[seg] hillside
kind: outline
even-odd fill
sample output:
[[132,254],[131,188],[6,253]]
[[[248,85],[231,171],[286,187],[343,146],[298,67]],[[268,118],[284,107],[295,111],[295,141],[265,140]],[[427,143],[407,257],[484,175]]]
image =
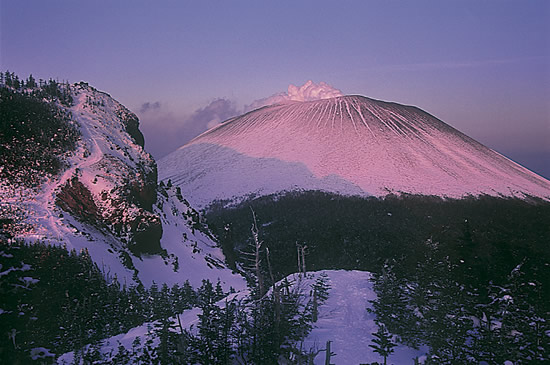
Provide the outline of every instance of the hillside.
[[[216,281],[220,274],[216,272],[224,268],[224,258],[196,213],[174,188],[157,186],[157,169],[155,160],[143,149],[144,139],[139,129],[139,121],[135,115],[107,94],[99,91],[85,83],[59,84],[52,80],[48,85],[40,87],[34,84],[17,88],[7,85],[0,87],[2,94],[2,129],[8,133],[2,133],[2,168],[0,172],[1,218],[0,234],[3,240],[41,241],[79,251],[86,248],[93,260],[108,273],[127,283],[182,283],[188,278],[199,286],[203,277]],[[229,273],[227,287],[242,285]],[[192,270],[182,276],[169,274]],[[202,273],[199,278],[195,279],[199,267]]]

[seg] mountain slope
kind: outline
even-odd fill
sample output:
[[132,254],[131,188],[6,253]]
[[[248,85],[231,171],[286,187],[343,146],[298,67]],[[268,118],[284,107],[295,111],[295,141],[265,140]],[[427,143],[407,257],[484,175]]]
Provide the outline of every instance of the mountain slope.
[[264,195],[287,190],[322,190],[351,195],[368,195],[381,196],[404,193],[458,198],[469,195],[482,195],[550,198],[550,182],[463,134],[418,108],[379,101],[359,96],[346,96],[307,102],[290,102],[265,107],[227,121],[201,135],[186,145],[159,161],[159,173],[162,180],[171,179],[195,205],[206,206],[214,200],[240,198],[249,195]]
[[[23,108],[38,103],[45,110],[54,109],[53,120],[61,118],[75,137],[70,149],[65,150],[43,147],[36,143],[44,132],[39,128],[27,128],[29,124],[38,126],[46,121],[41,114],[29,112],[21,123],[19,116],[14,114],[6,123],[13,135],[31,141],[26,148],[20,148],[11,160],[31,161],[23,164],[10,163],[17,174],[0,174],[0,240],[18,239],[30,242],[38,240],[57,245],[66,245],[68,249],[86,250],[105,273],[117,277],[122,283],[182,283],[188,278],[193,285],[200,285],[202,277],[215,281],[220,277],[225,286],[244,287],[244,280],[225,268],[223,255],[198,215],[172,188],[157,188],[157,163],[143,148],[144,142],[137,117],[130,111],[107,94],[99,91],[85,83],[70,85],[51,83],[55,90],[54,95],[64,95],[63,101],[56,96],[43,95],[43,88],[16,89],[0,85],[9,98],[22,97]],[[58,161],[55,169],[49,169],[42,173],[45,157],[37,162],[33,148],[47,150],[51,161]],[[14,140],[3,143],[2,147],[14,152]],[[57,135],[64,135],[62,127],[52,136],[52,144]]]

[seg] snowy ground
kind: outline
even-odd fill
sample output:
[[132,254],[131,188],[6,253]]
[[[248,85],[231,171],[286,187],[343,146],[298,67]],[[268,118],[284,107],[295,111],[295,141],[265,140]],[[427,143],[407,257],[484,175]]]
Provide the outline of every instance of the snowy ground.
[[225,260],[223,253],[211,236],[192,228],[193,222],[190,216],[193,211],[187,204],[176,197],[173,189],[167,189],[168,198],[159,194],[159,201],[162,201],[162,209],[157,206],[154,211],[161,217],[163,228],[163,234],[160,245],[167,250],[169,256],[165,258],[158,255],[144,255],[140,258],[133,258],[133,263],[139,272],[139,277],[145,286],[150,286],[154,280],[157,283],[166,283],[170,286],[176,283],[181,283],[188,280],[194,288],[200,287],[203,279],[208,279],[215,284],[219,279],[226,292],[231,287],[238,291],[246,288],[246,282],[244,278],[226,267]]
[[[377,331],[374,314],[368,313],[366,309],[372,305],[368,301],[377,298],[370,281],[371,273],[361,271],[329,270],[314,273],[315,278],[322,272],[328,273],[330,287],[329,298],[319,309],[319,318],[314,328],[304,342],[306,346],[324,349],[327,341],[331,341],[331,351],[337,355],[330,359],[332,364],[358,364],[384,361],[370,346],[373,332]],[[402,345],[395,348],[395,353],[388,358],[388,364],[413,364],[413,357],[421,357],[424,353]],[[321,352],[315,359],[315,364],[323,365],[325,360],[325,352]]]
[[[377,298],[370,281],[371,273],[362,271],[326,270],[315,272],[309,272],[303,280],[296,274],[290,275],[288,281],[296,285],[308,290],[318,277],[323,273],[327,274],[330,286],[329,297],[325,303],[319,307],[319,318],[310,334],[304,341],[304,348],[324,349],[327,341],[332,341],[331,351],[337,355],[331,358],[331,363],[340,365],[369,363],[377,361],[383,363],[383,359],[369,347],[373,338],[372,333],[377,331],[374,315],[368,313],[366,309],[370,306],[369,300]],[[106,353],[117,348],[121,344],[130,350],[133,342],[138,335],[143,341],[153,324],[148,323],[135,328],[126,333],[115,336],[104,341],[101,352]],[[395,353],[388,358],[388,364],[412,364],[416,356],[423,360],[424,352],[400,345],[395,348]],[[183,312],[180,317],[183,327],[188,328],[198,323],[199,308]],[[74,353],[67,353],[59,358],[58,363],[71,363]],[[314,360],[315,364],[325,364],[325,352],[320,352]],[[248,294],[247,290],[231,295],[230,299],[243,297]],[[218,305],[223,306],[226,300],[221,300]]]

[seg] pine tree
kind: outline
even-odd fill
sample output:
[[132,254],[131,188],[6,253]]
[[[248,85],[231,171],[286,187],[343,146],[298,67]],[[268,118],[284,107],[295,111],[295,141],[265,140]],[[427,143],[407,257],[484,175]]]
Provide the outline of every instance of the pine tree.
[[12,87],[13,85],[13,76],[12,74],[8,69],[5,73],[5,85],[9,87]]
[[19,75],[15,75],[13,79],[13,87],[18,90],[19,88],[20,90],[21,84],[21,83],[18,76]]
[[30,74],[26,82],[26,85],[24,85],[28,88],[35,88],[37,86],[36,81],[32,75],[33,74]]
[[377,293],[377,299],[370,301],[372,304],[372,309],[366,309],[369,311],[375,313],[378,320],[386,326],[391,332],[400,335],[409,345],[416,346],[420,344],[420,338],[410,333],[418,329],[418,319],[411,312],[408,307],[408,298],[404,289],[408,283],[403,278],[399,277],[398,273],[396,269],[398,263],[385,263],[380,273],[375,273],[372,278],[374,291]]
[[312,286],[312,294],[313,298],[312,305],[312,321],[316,322],[318,318],[318,307],[324,303],[329,297],[328,292],[330,290],[330,286],[328,283],[328,277],[326,273],[321,273]]
[[158,284],[154,281],[153,281],[151,286],[148,291],[148,295],[147,300],[148,305],[151,310],[151,318],[149,319],[155,319],[159,317],[161,313],[159,313],[159,309],[157,304],[159,300],[160,295],[159,294]]
[[177,349],[177,345],[180,334],[176,332],[177,325],[173,318],[168,316],[158,319],[155,323],[154,328],[154,332],[159,340],[159,344],[156,350],[160,364],[168,364],[177,363],[178,357],[180,354]]
[[202,313],[198,315],[199,319],[198,327],[198,338],[194,338],[194,346],[197,350],[197,362],[207,364],[228,364],[233,353],[230,336],[233,325],[234,317],[233,305],[226,302],[226,307],[222,309],[216,303],[219,299],[219,295],[214,288],[209,280],[203,280],[203,285],[198,289],[199,299],[199,303]]
[[397,344],[393,342],[391,333],[389,333],[384,325],[378,322],[378,328],[377,332],[372,333],[375,338],[371,341],[375,344],[368,346],[373,348],[375,352],[381,355],[384,359],[384,365],[388,364],[387,363],[387,357],[394,352],[393,348],[397,346]]
[[547,319],[549,314],[544,310],[544,303],[540,302],[542,285],[535,277],[527,278],[524,266],[528,266],[525,259],[510,272],[503,285],[491,285],[490,296],[493,300],[486,308],[488,312],[493,314],[493,326],[489,326],[485,331],[481,332],[482,336],[480,340],[488,360],[496,362],[502,362],[506,360],[512,360],[533,362],[550,361],[550,353],[547,334],[550,329],[550,324]]

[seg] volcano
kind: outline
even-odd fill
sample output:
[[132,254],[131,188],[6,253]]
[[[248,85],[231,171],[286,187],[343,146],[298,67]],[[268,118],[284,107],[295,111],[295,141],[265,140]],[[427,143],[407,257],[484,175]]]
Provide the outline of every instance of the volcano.
[[484,195],[525,198],[530,196],[550,200],[550,182],[462,133],[426,112],[416,107],[381,101],[361,96],[344,96],[305,102],[288,102],[264,107],[226,121],[202,134],[158,162],[160,178],[181,187],[183,194],[198,207],[204,207],[217,200],[239,201],[246,197],[293,191],[320,190],[339,194],[382,197],[391,194],[409,194],[458,198]]

